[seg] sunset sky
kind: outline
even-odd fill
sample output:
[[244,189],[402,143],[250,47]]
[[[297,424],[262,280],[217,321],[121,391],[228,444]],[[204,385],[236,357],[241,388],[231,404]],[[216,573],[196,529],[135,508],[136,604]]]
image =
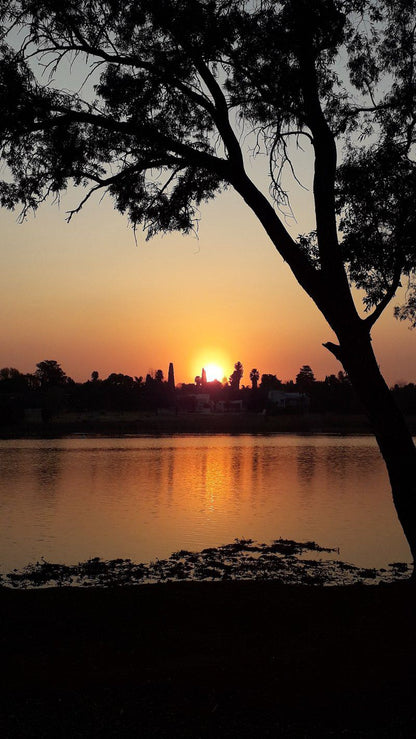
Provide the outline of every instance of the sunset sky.
[[[275,373],[283,381],[294,378],[302,364],[310,364],[318,380],[341,367],[321,344],[334,336],[312,302],[302,291],[250,211],[231,190],[224,193],[202,208],[198,237],[172,234],[146,242],[142,233],[137,232],[137,245],[126,218],[114,211],[110,197],[90,203],[67,225],[64,212],[77,201],[81,191],[68,193],[59,206],[47,204],[20,226],[16,213],[1,211],[2,257],[0,292],[2,328],[0,366],[13,366],[24,372],[34,372],[36,363],[44,359],[56,359],[71,378],[84,382],[95,369],[103,379],[112,371],[138,376],[161,367],[166,376],[170,360],[174,363],[176,381],[192,381],[203,365],[217,363],[228,377],[236,360],[244,365],[243,383],[249,383],[249,371],[256,366],[260,372]],[[374,347],[387,382],[416,381],[416,333],[394,320],[390,307],[373,331]],[[296,235],[314,227],[309,193],[296,186],[291,199],[296,219],[287,219],[287,227]],[[255,177],[264,162],[247,162]]]
[[[112,371],[137,376],[161,368],[167,377],[169,361],[174,363],[176,382],[191,382],[205,364],[218,364],[228,378],[237,360],[244,365],[243,383],[248,384],[250,369],[276,374],[283,381],[294,378],[302,364],[310,364],[318,380],[342,367],[321,343],[335,338],[315,305],[303,292],[254,217],[237,194],[228,189],[202,208],[197,238],[175,233],[146,242],[143,232],[137,231],[137,244],[126,218],[115,211],[110,197],[91,199],[69,225],[65,220],[65,212],[79,203],[86,191],[67,192],[59,205],[47,203],[23,224],[17,223],[18,212],[0,211],[0,231],[2,235],[2,267],[0,277],[0,302],[2,319],[0,366],[13,366],[24,372],[34,372],[36,363],[48,358],[58,360],[67,374],[77,381],[86,381],[95,369],[103,379]],[[381,369],[389,383],[416,381],[416,332],[394,319],[392,303],[373,330],[374,345]],[[310,144],[305,140],[290,153],[302,188],[288,174],[282,185],[289,191],[294,218],[288,215],[284,221],[293,236],[315,229],[311,196],[312,160]],[[266,195],[268,191],[268,159],[263,155],[251,158],[247,151],[254,144],[245,128],[236,132],[246,148],[246,168]],[[76,89],[85,81],[85,68],[64,61],[56,74],[56,85]],[[93,76],[83,86],[83,95],[92,95]]]

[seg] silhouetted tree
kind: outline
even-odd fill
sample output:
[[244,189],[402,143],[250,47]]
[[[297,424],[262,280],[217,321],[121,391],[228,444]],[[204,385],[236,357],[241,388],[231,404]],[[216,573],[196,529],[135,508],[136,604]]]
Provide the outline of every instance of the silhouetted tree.
[[35,374],[39,381],[42,389],[66,385],[67,377],[60,365],[56,360],[44,360],[36,365],[37,369]]
[[0,392],[11,393],[21,393],[28,389],[28,377],[15,368],[11,367],[4,367],[0,369]]
[[298,387],[301,392],[306,392],[311,389],[315,381],[314,373],[309,365],[303,365],[300,370],[296,377],[296,383]]
[[99,378],[99,372],[97,371],[93,371],[91,374],[91,381],[93,382],[97,382]]
[[131,390],[134,386],[134,381],[132,377],[121,373],[111,373],[105,381],[107,384],[115,387],[128,389]]
[[240,362],[236,362],[234,366],[234,372],[230,375],[229,379],[229,383],[232,390],[239,390],[240,381],[243,375],[243,366]]
[[158,383],[162,383],[164,380],[164,375],[162,370],[161,369],[157,369],[155,375],[155,381]]
[[277,378],[277,376],[273,374],[268,374],[266,373],[261,376],[261,386],[260,384],[261,389],[267,393],[270,390],[277,390],[282,389],[282,384],[281,380]]
[[0,381],[4,381],[17,379],[21,374],[16,368],[8,367],[4,367],[0,369]]
[[27,385],[28,389],[33,391],[39,389],[40,385],[40,381],[36,373],[27,373],[26,375],[25,373],[25,378]]
[[350,382],[343,372],[339,372],[337,375],[333,374],[326,376],[324,382],[314,382],[309,391],[311,399],[311,410],[326,411],[335,411],[345,413],[355,413],[361,410],[358,403]]
[[[411,280],[406,303],[395,311],[399,317],[415,321],[416,211],[414,205],[416,166],[413,155],[416,112],[414,49],[416,20],[415,0],[260,0],[249,3],[239,0],[66,0],[65,4],[49,0],[0,0],[0,21],[13,31],[9,44],[22,40],[18,55],[2,36],[0,76],[1,155],[8,172],[0,190],[1,203],[10,208],[20,203],[23,216],[50,195],[58,195],[71,182],[90,187],[82,201],[68,215],[69,220],[96,191],[107,190],[134,225],[142,223],[149,237],[160,231],[191,231],[201,202],[228,185],[234,188],[258,219],[301,286],[317,305],[338,339],[325,344],[343,366],[369,418],[388,469],[395,505],[413,554],[416,559],[416,450],[406,424],[379,370],[371,342],[371,328],[394,296],[403,275]],[[313,154],[313,196],[316,230],[294,240],[278,212],[289,205],[282,175],[291,150],[289,142],[303,137]],[[248,174],[235,121],[257,132],[256,142],[269,157],[270,187],[263,193]],[[94,63],[101,72],[93,100],[83,99],[78,74],[75,92],[54,87],[60,64],[75,56],[88,77]],[[358,314],[350,288],[352,282],[365,290],[366,317]],[[46,52],[51,74],[37,81],[36,72],[44,69]],[[337,211],[344,240],[340,245],[337,230]],[[337,152],[345,153],[337,172]]]
[[154,379],[152,377],[151,373],[150,372],[146,374],[145,384],[146,388],[152,387],[154,383]]
[[250,373],[250,378],[252,385],[252,389],[255,390],[257,389],[258,382],[260,375],[258,370],[254,368],[253,368]]

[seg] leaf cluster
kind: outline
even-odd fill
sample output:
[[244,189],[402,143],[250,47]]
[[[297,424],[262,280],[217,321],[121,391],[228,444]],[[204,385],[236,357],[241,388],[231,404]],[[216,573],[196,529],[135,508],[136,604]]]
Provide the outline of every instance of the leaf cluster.
[[[19,52],[5,46],[1,66],[0,102],[7,112],[1,122],[2,157],[8,166],[11,177],[1,185],[2,204],[10,207],[23,203],[23,216],[49,195],[61,192],[71,184],[92,184],[92,190],[107,189],[115,198],[117,207],[128,214],[133,224],[143,223],[150,236],[159,231],[178,229],[188,231],[193,225],[199,203],[213,195],[223,181],[222,173],[213,167],[207,172],[206,163],[216,164],[216,146],[213,136],[215,128],[212,107],[193,60],[193,48],[213,59],[221,40],[214,3],[147,1],[126,3],[110,1],[61,3],[48,0],[44,2],[14,2],[2,16],[25,30],[25,43]],[[29,67],[32,49],[36,50],[37,63],[47,75],[56,75],[66,56],[76,65],[90,65],[90,73],[97,77],[94,100],[83,98],[80,92],[68,93],[48,82],[43,87]],[[225,12],[219,18],[225,24],[229,15]]]

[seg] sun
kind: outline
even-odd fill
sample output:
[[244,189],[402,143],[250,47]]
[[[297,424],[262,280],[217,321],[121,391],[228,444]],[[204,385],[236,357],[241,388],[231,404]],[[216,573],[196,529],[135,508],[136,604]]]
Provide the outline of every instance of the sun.
[[210,382],[216,380],[221,381],[224,376],[223,368],[219,365],[214,363],[209,363],[205,365],[207,381]]

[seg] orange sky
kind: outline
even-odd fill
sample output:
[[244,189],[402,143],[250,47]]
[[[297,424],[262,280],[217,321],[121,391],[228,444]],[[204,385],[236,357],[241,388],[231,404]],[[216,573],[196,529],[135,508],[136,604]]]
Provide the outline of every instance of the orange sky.
[[[34,371],[36,362],[55,358],[74,380],[85,381],[95,369],[103,379],[112,371],[144,376],[150,369],[162,368],[166,376],[169,362],[174,361],[176,381],[192,381],[203,365],[212,362],[222,365],[228,377],[235,361],[241,361],[246,371],[242,381],[248,384],[250,368],[257,367],[260,372],[276,373],[281,380],[293,379],[302,364],[310,364],[318,379],[341,368],[321,343],[334,337],[317,310],[297,284],[257,222],[233,192],[227,192],[202,209],[198,239],[174,234],[147,242],[139,232],[137,245],[124,217],[115,212],[109,198],[85,208],[69,225],[65,221],[65,212],[74,194],[59,207],[46,205],[24,225],[16,224],[16,214],[1,211],[2,265],[0,280],[1,329],[0,366],[14,366],[23,372]],[[416,381],[416,333],[394,320],[390,308],[373,331],[375,350],[388,382]],[[301,193],[296,210],[298,222],[287,222],[294,233],[304,232],[314,225]]]

